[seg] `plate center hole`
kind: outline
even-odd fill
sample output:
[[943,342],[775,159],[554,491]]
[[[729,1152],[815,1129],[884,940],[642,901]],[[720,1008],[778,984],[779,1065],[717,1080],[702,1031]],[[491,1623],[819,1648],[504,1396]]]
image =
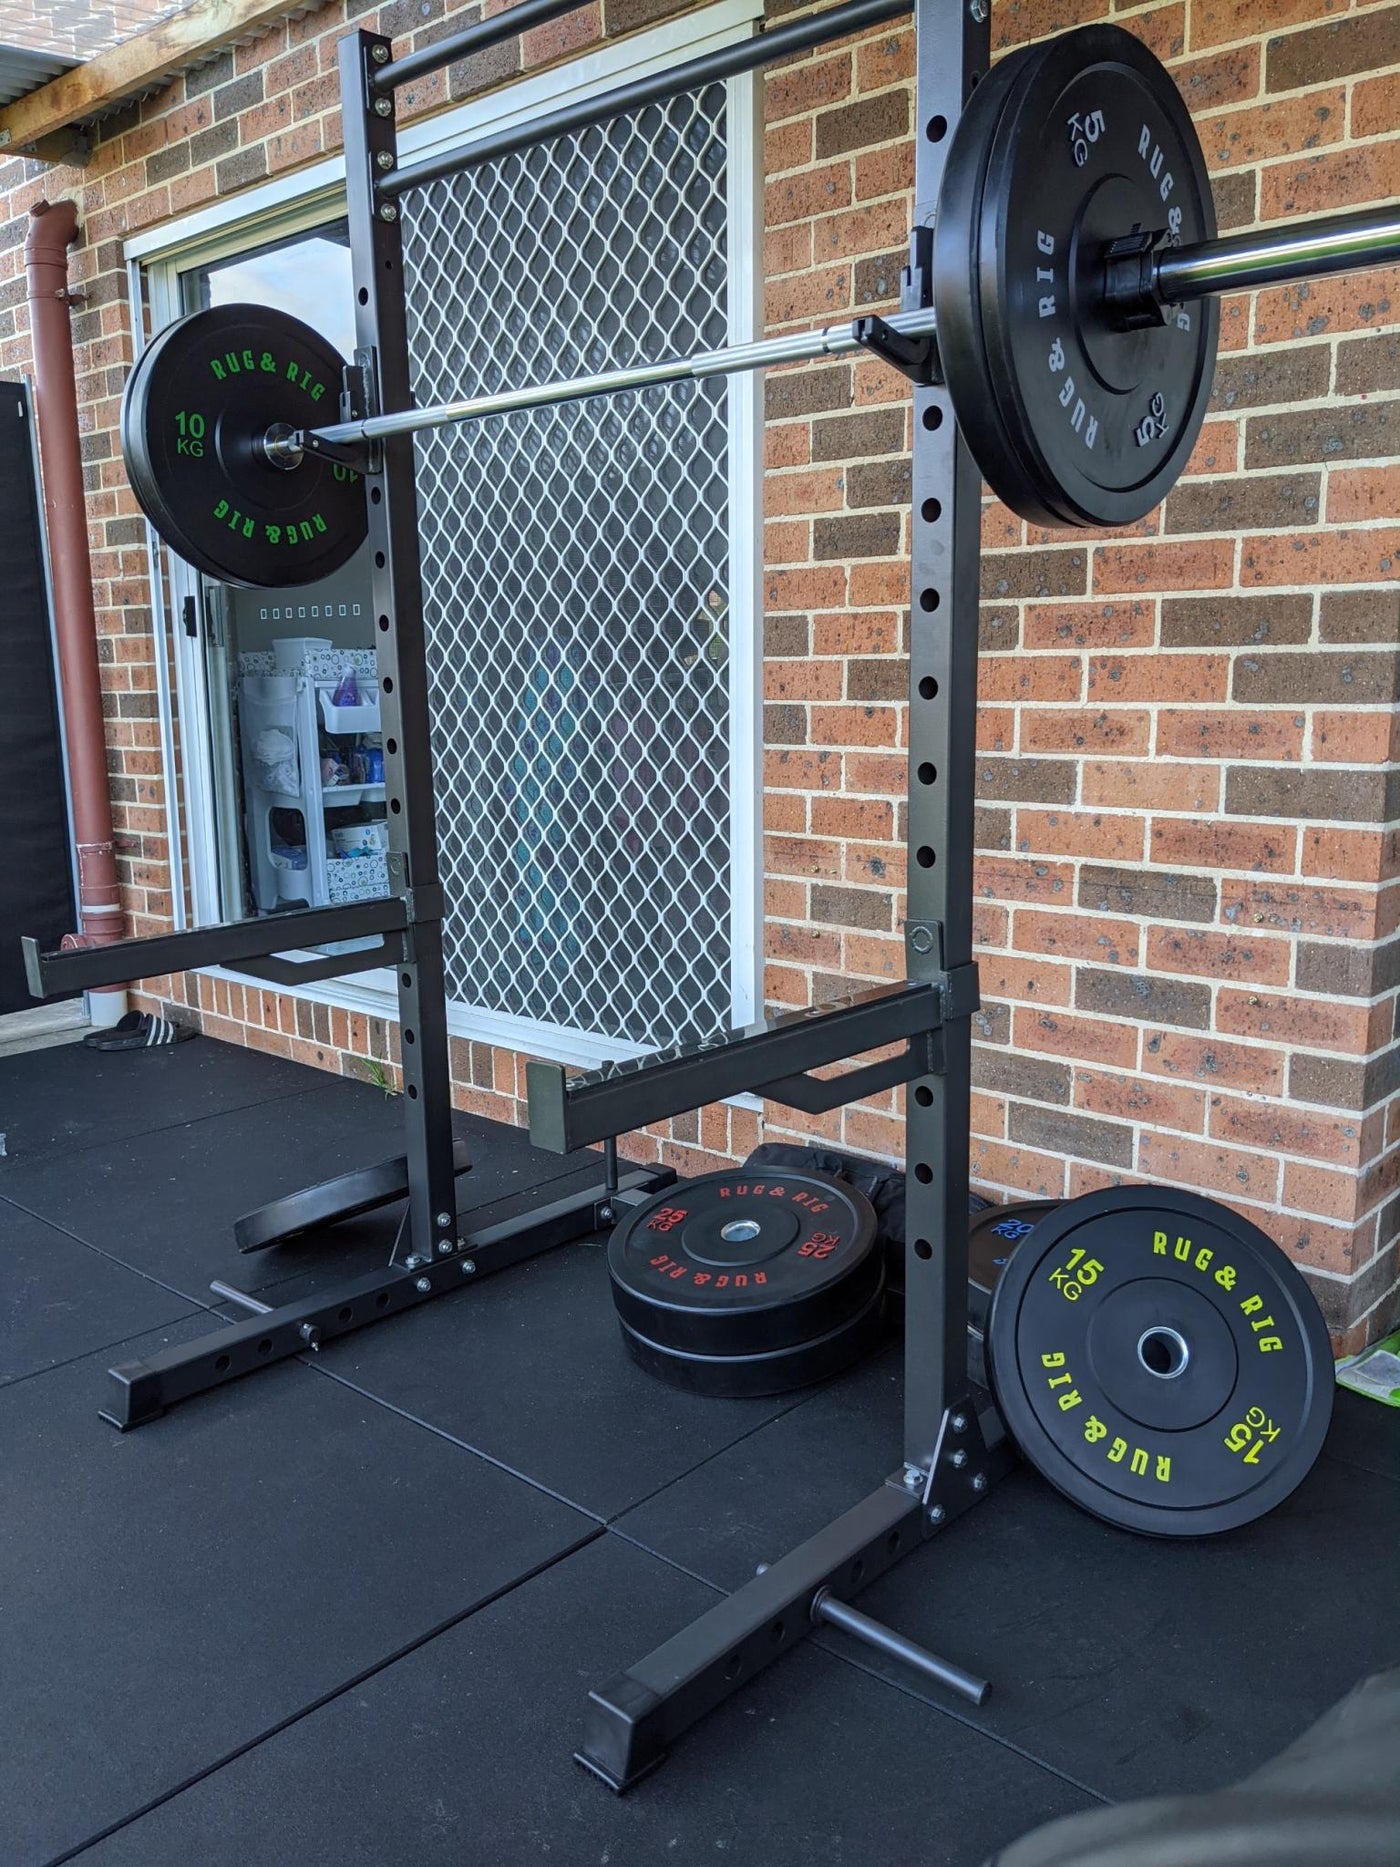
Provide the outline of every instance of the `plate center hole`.
[[1164,1326],[1156,1326],[1144,1332],[1139,1341],[1137,1351],[1140,1360],[1149,1373],[1163,1379],[1174,1379],[1186,1369],[1190,1356],[1189,1346],[1181,1334],[1174,1329]]
[[759,1235],[761,1228],[759,1223],[752,1219],[736,1219],[727,1223],[721,1228],[720,1237],[728,1243],[739,1243],[751,1240]]

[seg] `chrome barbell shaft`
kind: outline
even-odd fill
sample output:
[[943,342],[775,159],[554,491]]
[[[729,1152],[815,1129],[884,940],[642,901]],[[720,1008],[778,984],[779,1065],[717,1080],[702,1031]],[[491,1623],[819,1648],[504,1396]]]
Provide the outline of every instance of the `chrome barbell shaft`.
[[[355,443],[420,432],[458,423],[686,380],[749,372],[861,349],[856,333],[858,320],[755,342],[587,376],[566,379],[315,429],[314,436],[331,444]],[[905,336],[934,335],[935,319],[932,309],[893,314],[883,322]],[[294,435],[281,440],[270,438],[266,444],[270,460],[293,460],[303,438]]]
[[[477,420],[677,382],[749,372],[858,350],[857,320],[774,338],[591,375],[564,379],[318,428],[303,434],[269,434],[263,444],[270,462],[283,466],[297,465],[306,444],[319,440],[332,446],[361,443]],[[1153,259],[1152,284],[1158,302],[1169,304],[1263,285],[1367,268],[1400,259],[1400,205],[1358,214],[1334,216],[1269,231],[1228,237],[1161,252]],[[931,308],[892,315],[884,322],[905,336],[936,336],[936,314]]]
[[1253,289],[1270,283],[1294,281],[1400,261],[1400,203],[1364,213],[1334,216],[1162,251],[1155,262],[1155,283],[1160,300],[1169,305],[1212,295]]

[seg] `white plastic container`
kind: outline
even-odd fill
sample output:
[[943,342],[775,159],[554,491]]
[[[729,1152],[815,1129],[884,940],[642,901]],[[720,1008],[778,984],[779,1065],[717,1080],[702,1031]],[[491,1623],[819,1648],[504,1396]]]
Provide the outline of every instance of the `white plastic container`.
[[300,636],[289,638],[274,638],[272,645],[276,669],[283,672],[294,673],[300,671],[307,653],[322,650],[330,650],[333,645],[331,639],[311,636]]
[[352,706],[335,706],[332,699],[332,690],[322,687],[317,688],[320,711],[327,731],[336,736],[366,733],[377,733],[380,729],[379,695],[377,682],[360,681],[361,704]]

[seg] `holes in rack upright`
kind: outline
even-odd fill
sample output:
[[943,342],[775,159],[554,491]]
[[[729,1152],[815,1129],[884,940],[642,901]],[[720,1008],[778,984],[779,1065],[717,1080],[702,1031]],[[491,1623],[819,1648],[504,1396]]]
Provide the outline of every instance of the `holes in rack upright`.
[[940,114],[936,114],[928,120],[926,127],[926,134],[929,141],[935,143],[940,142],[947,135],[948,125],[946,117]]
[[385,568],[387,560],[385,554],[381,551],[376,551],[374,558],[375,567],[381,570]]
[[412,1046],[416,1041],[415,1034],[412,1029],[405,1027],[402,1031],[402,1042],[408,1046]]
[[920,607],[927,613],[933,613],[939,607],[941,599],[939,591],[932,587],[926,587],[920,593]]
[[943,409],[936,403],[931,403],[924,411],[922,417],[922,424],[926,430],[932,432],[938,430],[943,422]]
[[937,696],[939,689],[937,680],[929,675],[920,679],[918,686],[918,692],[920,699],[931,700]]
[[921,509],[921,516],[925,522],[934,523],[941,517],[942,511],[941,501],[934,497],[929,497],[922,502]]
[[390,620],[387,614],[381,614],[378,618],[378,626],[381,632],[388,632],[390,625]]
[[378,505],[382,502],[382,489],[377,485],[371,487],[370,493],[371,503]]
[[936,853],[932,847],[926,844],[920,846],[916,853],[916,860],[919,866],[926,869],[932,868],[936,862]]
[[926,1162],[918,1162],[914,1169],[915,1177],[922,1185],[931,1183],[933,1176],[932,1168]]
[[920,1238],[915,1240],[914,1248],[916,1256],[923,1261],[928,1261],[932,1256],[932,1244],[927,1240]]
[[934,1099],[933,1092],[926,1084],[917,1085],[914,1093],[916,1103],[921,1107],[927,1108],[932,1105]]
[[369,296],[368,291],[366,287],[360,287],[357,294],[358,303],[362,306],[367,305]]
[[917,774],[918,782],[924,785],[932,785],[937,779],[937,769],[931,761],[922,761],[917,768]]

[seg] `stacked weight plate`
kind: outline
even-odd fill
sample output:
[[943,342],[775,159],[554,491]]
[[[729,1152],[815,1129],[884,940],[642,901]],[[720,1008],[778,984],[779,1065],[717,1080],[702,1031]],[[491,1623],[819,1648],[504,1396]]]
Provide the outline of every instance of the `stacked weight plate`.
[[[1119,1528],[1163,1536],[1204,1536],[1249,1523],[1281,1503],[1306,1476],[1321,1448],[1330,1418],[1333,1377],[1328,1332],[1306,1281],[1266,1234],[1226,1206],[1175,1188],[1111,1188],[1072,1200],[1017,1202],[974,1214],[969,1230],[969,1372],[989,1389],[1026,1460],[1076,1503]],[[777,1166],[771,1172],[740,1170],[685,1183],[636,1209],[613,1235],[608,1251],[614,1296],[628,1350],[650,1372],[692,1392],[733,1396],[781,1392],[835,1375],[876,1344],[884,1321],[885,1271],[873,1206],[835,1175]]]
[[873,1208],[863,1195],[832,1176],[810,1172],[751,1174],[740,1171],[707,1176],[681,1184],[636,1210],[615,1229],[608,1246],[609,1272],[625,1343],[635,1359],[656,1376],[692,1392],[729,1397],[779,1393],[830,1377],[870,1350],[883,1325],[884,1269]]

